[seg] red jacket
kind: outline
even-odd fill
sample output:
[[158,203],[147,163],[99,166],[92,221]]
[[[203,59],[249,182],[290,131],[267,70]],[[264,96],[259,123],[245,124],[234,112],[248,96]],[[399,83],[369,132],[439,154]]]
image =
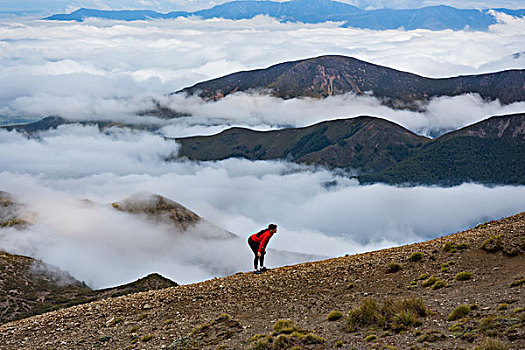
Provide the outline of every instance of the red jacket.
[[272,237],[272,234],[269,229],[265,231],[261,234],[257,233],[253,234],[250,236],[253,241],[257,243],[260,243],[259,246],[258,252],[265,252],[265,250],[270,238]]

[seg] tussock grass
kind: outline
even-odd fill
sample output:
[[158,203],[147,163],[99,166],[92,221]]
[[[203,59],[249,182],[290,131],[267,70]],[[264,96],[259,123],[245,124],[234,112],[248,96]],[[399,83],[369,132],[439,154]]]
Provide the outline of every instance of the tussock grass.
[[463,304],[464,305],[460,305],[453,310],[448,316],[446,320],[451,321],[457,320],[464,317],[470,313],[471,311],[470,306]]
[[387,273],[393,273],[397,272],[401,269],[401,265],[397,263],[389,263],[387,266]]
[[466,272],[461,272],[455,275],[455,280],[459,281],[463,281],[470,280],[472,277],[472,273]]
[[343,315],[343,313],[339,311],[331,311],[327,316],[327,320],[330,321],[335,321],[340,319]]
[[503,342],[498,339],[490,338],[485,338],[480,345],[475,347],[474,350],[507,350],[508,346]]
[[494,235],[490,237],[481,244],[481,249],[482,249],[488,252],[495,252],[499,251],[503,249],[503,241],[502,243],[503,234],[498,234],[500,235]]
[[408,261],[412,262],[421,261],[424,255],[422,252],[415,252],[408,257]]
[[381,306],[373,298],[366,298],[362,300],[360,307],[350,310],[347,316],[347,326],[350,331],[354,331],[357,328],[363,326],[376,326],[397,331],[421,324],[419,317],[425,317],[428,312],[421,298],[391,299],[386,299]]

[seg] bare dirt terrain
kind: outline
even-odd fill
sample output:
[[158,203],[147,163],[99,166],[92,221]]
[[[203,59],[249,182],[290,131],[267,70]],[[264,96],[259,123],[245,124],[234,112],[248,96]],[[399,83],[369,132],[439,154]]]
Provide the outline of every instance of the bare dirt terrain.
[[[525,212],[508,218],[479,225],[475,228],[426,242],[373,252],[273,269],[261,275],[239,273],[225,278],[109,299],[77,306],[6,324],[0,326],[0,348],[5,349],[338,349],[525,349],[525,257]],[[343,317],[333,312],[329,321],[326,317],[333,311],[340,311]]]

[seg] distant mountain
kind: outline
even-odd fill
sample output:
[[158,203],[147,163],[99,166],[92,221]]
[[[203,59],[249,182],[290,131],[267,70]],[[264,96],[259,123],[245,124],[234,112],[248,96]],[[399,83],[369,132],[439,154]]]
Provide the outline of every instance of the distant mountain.
[[359,169],[365,172],[379,172],[387,169],[403,159],[430,140],[389,121],[372,117],[356,117],[358,118],[336,120],[319,123],[305,128],[293,128],[263,132],[242,128],[234,128],[226,130],[217,135],[182,138],[176,140],[181,145],[179,156],[202,161],[226,159],[232,157],[241,157],[253,160],[285,159],[300,163],[321,165],[333,168],[348,168]]
[[[416,9],[398,10],[391,9],[369,10],[363,10],[351,5],[331,0],[293,0],[285,2],[261,1],[232,1],[206,9],[193,12],[177,11],[164,14],[152,11],[141,10],[123,11],[107,11],[83,8],[68,14],[57,14],[44,19],[50,20],[73,21],[82,21],[88,18],[98,18],[127,21],[197,16],[204,19],[217,18],[222,18],[235,20],[252,18],[258,15],[265,15],[286,22],[318,23],[330,21],[337,22],[344,22],[343,27],[353,27],[379,30],[403,28],[408,30],[415,29],[442,30],[446,29],[459,30],[465,29],[474,30],[488,30],[489,26],[496,23],[496,19],[491,10],[478,10],[458,9],[447,6],[433,6]],[[495,11],[502,12],[515,17],[521,17],[525,16],[525,10],[494,9]]]
[[436,184],[448,186],[468,182],[478,182],[488,184],[525,184],[525,113],[490,118],[481,122],[442,136],[433,140],[414,134],[398,125],[378,118],[364,117],[323,122],[306,128],[289,129],[261,132],[240,128],[233,128],[216,135],[176,139],[181,145],[179,156],[197,160],[216,160],[234,157],[241,157],[254,160],[283,159],[301,163],[357,170],[362,183],[383,182],[393,184]]
[[250,92],[267,93],[277,97],[288,99],[298,97],[324,97],[341,94],[350,93],[361,95],[368,94],[383,100],[385,104],[395,107],[417,109],[432,97],[443,96],[453,96],[470,93],[476,93],[487,100],[498,100],[504,104],[525,100],[525,70],[509,70],[495,73],[436,79],[428,78],[373,64],[346,56],[330,55],[277,64],[268,68],[234,73],[185,88],[177,92],[196,95],[209,100],[216,100],[236,92]]

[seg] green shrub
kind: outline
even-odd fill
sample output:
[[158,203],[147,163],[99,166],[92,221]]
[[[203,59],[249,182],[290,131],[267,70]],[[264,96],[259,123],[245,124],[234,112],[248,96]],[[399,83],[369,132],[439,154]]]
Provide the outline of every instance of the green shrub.
[[489,252],[496,252],[503,249],[503,241],[502,243],[503,234],[498,234],[500,235],[494,235],[490,237],[482,243],[481,248],[486,251]]
[[457,320],[464,317],[470,313],[471,311],[470,307],[468,305],[462,304],[464,305],[460,305],[453,310],[448,316],[446,320],[451,321]]
[[468,280],[472,278],[472,273],[466,272],[461,272],[455,275],[455,280],[459,281],[463,281]]
[[327,316],[327,320],[330,321],[335,321],[339,319],[343,316],[343,313],[339,311],[331,311]]
[[522,307],[518,307],[514,309],[513,312],[516,313],[520,313],[524,311],[525,309]]
[[413,262],[419,261],[422,260],[423,256],[423,253],[419,252],[415,252],[409,256],[408,261]]
[[349,330],[353,330],[356,326],[361,325],[368,325],[377,324],[381,326],[385,325],[385,319],[378,304],[373,299],[369,298],[365,298],[361,303],[360,307],[353,309],[349,311],[348,316],[347,322]]

